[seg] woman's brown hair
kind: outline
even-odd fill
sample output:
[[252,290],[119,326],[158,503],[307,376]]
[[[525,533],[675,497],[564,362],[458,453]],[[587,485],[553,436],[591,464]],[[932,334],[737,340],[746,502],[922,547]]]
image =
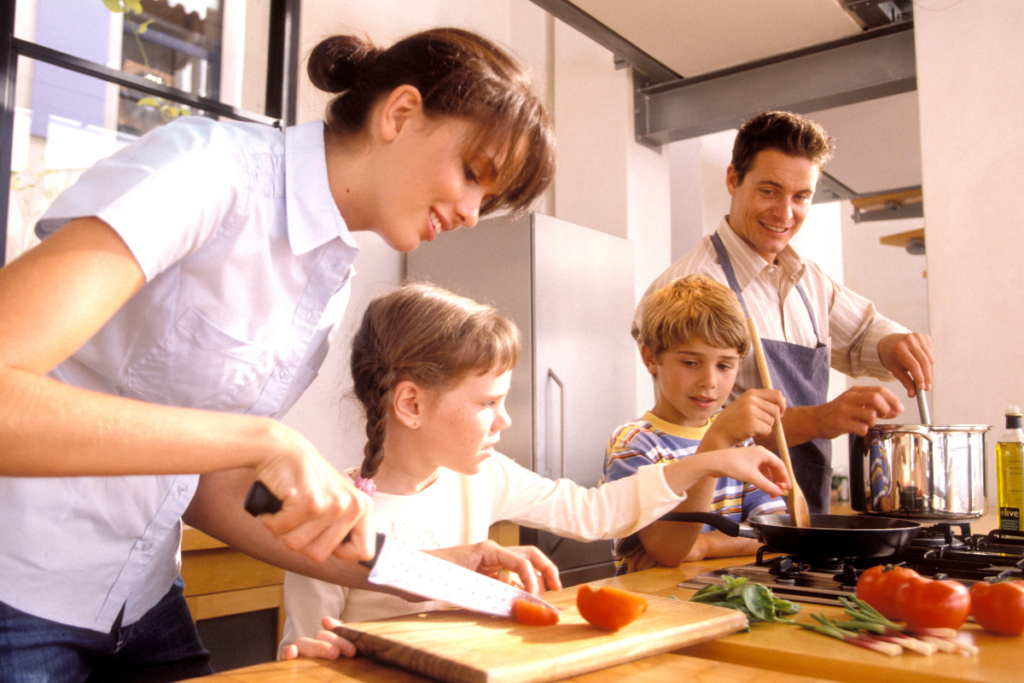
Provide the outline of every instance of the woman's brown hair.
[[518,362],[521,350],[520,334],[516,325],[493,308],[429,284],[414,284],[405,286],[374,299],[367,308],[353,340],[351,359],[351,371],[356,396],[365,409],[367,442],[360,474],[369,479],[376,473],[384,454],[382,448],[394,389],[398,382],[408,380],[424,388],[443,391],[471,373],[502,372],[512,369]]
[[331,132],[351,135],[362,131],[374,103],[401,85],[412,85],[420,91],[427,115],[464,118],[479,125],[475,137],[467,142],[469,150],[495,150],[500,193],[485,198],[480,210],[481,216],[502,208],[523,211],[547,188],[554,174],[554,134],[541,100],[531,91],[531,79],[525,69],[495,44],[469,31],[453,28],[438,28],[411,35],[387,49],[380,49],[367,39],[348,35],[333,36],[319,43],[311,53],[306,67],[312,83],[320,90],[338,94],[327,106],[326,122]]

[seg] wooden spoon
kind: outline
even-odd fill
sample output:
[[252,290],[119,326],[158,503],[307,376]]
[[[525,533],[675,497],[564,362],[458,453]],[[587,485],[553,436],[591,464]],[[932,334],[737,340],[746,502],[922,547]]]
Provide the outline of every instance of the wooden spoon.
[[[808,505],[800,487],[796,480],[782,426],[780,420],[776,420],[773,431],[781,458],[785,466],[791,483],[791,487],[787,496],[787,505],[793,525],[797,527],[810,527],[810,515]],[[773,389],[756,323],[753,318],[748,318],[748,324],[756,361],[764,388]]]

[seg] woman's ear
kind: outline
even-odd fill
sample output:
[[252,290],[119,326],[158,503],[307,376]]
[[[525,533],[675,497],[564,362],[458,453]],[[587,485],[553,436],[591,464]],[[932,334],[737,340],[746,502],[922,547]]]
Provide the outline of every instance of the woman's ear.
[[393,400],[392,407],[395,418],[402,424],[410,429],[419,428],[424,412],[426,398],[426,392],[412,381],[408,380],[403,380],[397,383],[393,391]]
[[422,114],[423,110],[423,100],[420,91],[412,85],[401,85],[393,90],[385,99],[380,110],[380,134],[382,139],[389,142],[395,139],[407,124],[414,118]]

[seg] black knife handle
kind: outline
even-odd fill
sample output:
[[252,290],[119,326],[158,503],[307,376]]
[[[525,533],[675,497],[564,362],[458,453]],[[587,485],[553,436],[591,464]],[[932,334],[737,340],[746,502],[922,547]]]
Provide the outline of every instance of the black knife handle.
[[281,510],[282,506],[282,501],[275,496],[260,480],[256,480],[250,488],[244,502],[244,509],[252,515],[257,516],[264,513],[273,514]]
[[[283,502],[275,496],[260,480],[256,480],[250,488],[244,502],[244,509],[252,515],[257,516],[264,513],[273,514],[281,510]],[[358,563],[372,569],[382,549],[386,538],[383,533],[377,531],[374,557],[368,561],[361,561]],[[345,541],[350,537],[346,536]]]

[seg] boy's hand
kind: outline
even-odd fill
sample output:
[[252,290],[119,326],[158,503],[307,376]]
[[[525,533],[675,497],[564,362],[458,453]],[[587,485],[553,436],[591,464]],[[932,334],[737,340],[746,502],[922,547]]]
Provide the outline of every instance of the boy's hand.
[[702,440],[698,452],[735,446],[743,443],[748,439],[761,440],[771,435],[775,422],[780,419],[786,408],[785,399],[780,391],[765,389],[752,389],[745,392],[721,412],[715,419]]

